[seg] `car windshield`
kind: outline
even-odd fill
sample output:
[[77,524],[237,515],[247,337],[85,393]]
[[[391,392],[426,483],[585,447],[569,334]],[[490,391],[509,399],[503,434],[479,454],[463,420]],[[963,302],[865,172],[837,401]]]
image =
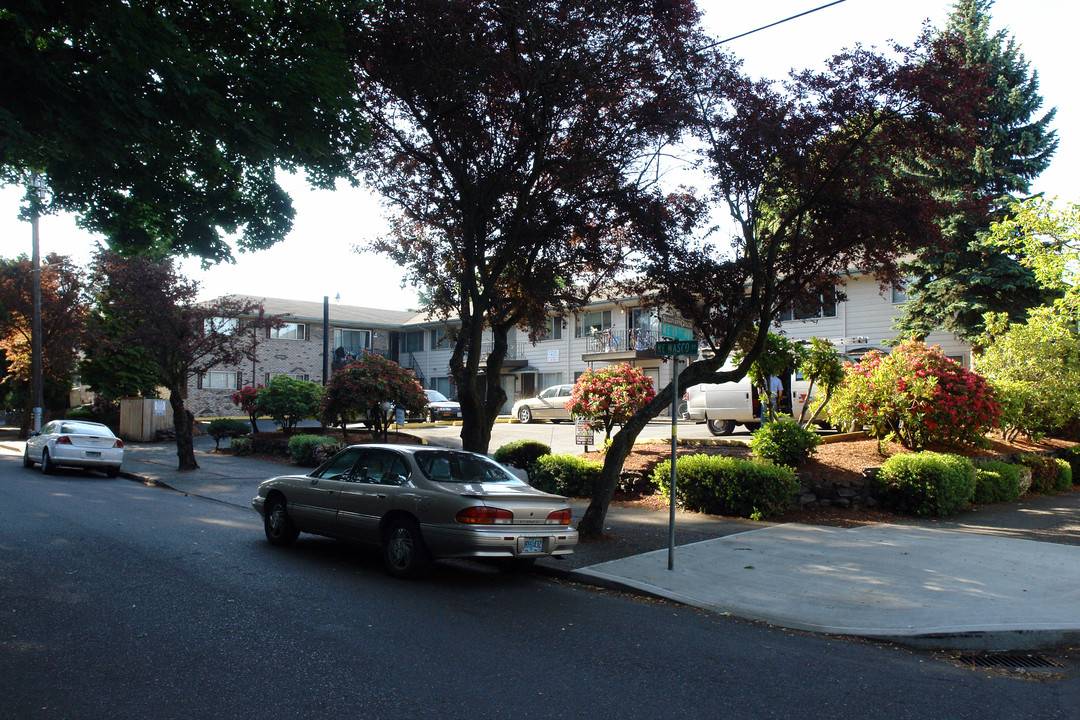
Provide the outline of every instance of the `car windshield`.
[[426,450],[416,452],[415,457],[417,464],[425,475],[431,480],[437,482],[470,483],[490,483],[523,484],[523,482],[496,463],[482,456],[450,451]]
[[426,391],[429,402],[449,402],[448,398],[437,391],[431,390]]

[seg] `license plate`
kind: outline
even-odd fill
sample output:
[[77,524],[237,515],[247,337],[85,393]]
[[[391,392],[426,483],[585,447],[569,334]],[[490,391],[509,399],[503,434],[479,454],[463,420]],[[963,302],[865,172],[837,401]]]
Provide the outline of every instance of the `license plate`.
[[87,458],[100,458],[102,454],[98,451],[88,451],[85,453]]
[[543,551],[543,538],[524,538],[522,553],[538,553]]

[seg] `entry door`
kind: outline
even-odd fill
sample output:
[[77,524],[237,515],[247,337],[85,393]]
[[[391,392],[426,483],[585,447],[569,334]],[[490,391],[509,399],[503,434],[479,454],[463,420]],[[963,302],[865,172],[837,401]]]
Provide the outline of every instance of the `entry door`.
[[535,373],[526,373],[521,375],[522,381],[522,392],[521,397],[522,399],[531,398],[536,396],[536,377]]

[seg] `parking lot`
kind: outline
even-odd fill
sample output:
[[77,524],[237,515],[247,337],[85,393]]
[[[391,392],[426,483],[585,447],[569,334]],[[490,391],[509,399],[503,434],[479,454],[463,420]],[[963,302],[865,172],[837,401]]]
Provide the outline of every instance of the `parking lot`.
[[[499,447],[514,440],[529,439],[546,443],[552,448],[552,452],[578,454],[584,449],[575,442],[575,425],[569,422],[555,423],[542,421],[528,424],[498,422],[494,425],[489,449],[492,453]],[[450,447],[460,448],[460,427],[447,424],[441,424],[433,427],[408,428],[406,432],[423,438],[432,443]],[[652,439],[669,443],[671,436],[670,419],[658,419],[649,423],[639,436],[639,440]],[[706,425],[683,421],[678,424],[678,437],[687,439],[712,438]],[[737,426],[731,438],[749,439],[750,433],[742,426]],[[602,445],[604,437],[602,432],[595,435],[596,442]],[[592,445],[591,450],[595,452],[596,447]]]

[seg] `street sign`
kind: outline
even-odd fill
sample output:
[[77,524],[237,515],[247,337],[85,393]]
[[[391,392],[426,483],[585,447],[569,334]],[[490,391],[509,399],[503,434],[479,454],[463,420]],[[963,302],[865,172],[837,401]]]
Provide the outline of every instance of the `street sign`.
[[575,440],[577,445],[585,445],[587,450],[588,446],[595,445],[594,430],[590,427],[587,419],[582,416],[575,416]]
[[655,346],[655,351],[658,356],[694,355],[695,357],[698,353],[698,343],[695,341],[678,340],[680,341],[658,341]]

